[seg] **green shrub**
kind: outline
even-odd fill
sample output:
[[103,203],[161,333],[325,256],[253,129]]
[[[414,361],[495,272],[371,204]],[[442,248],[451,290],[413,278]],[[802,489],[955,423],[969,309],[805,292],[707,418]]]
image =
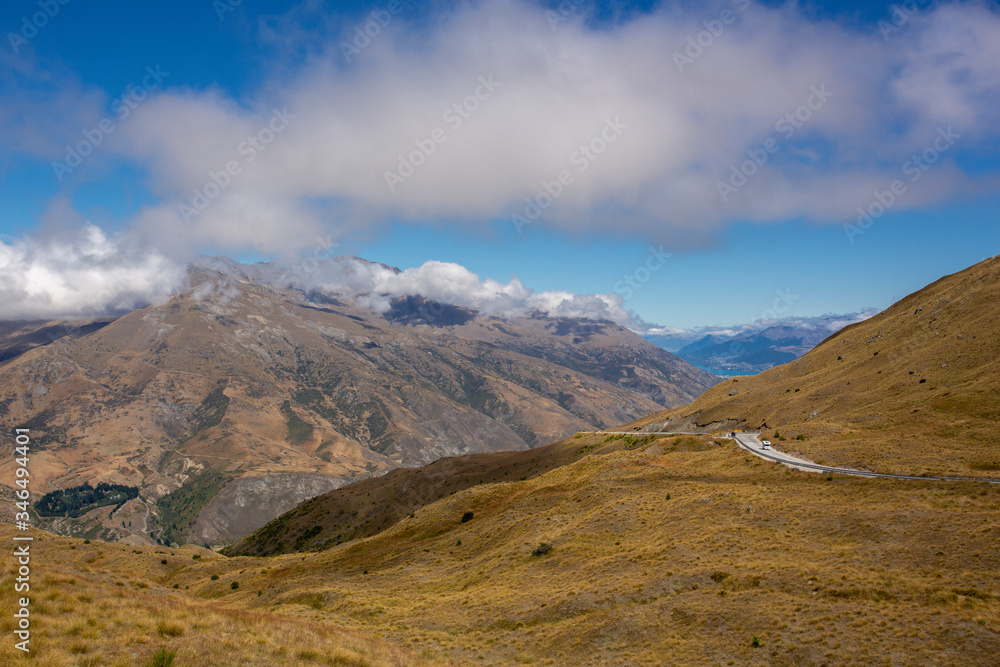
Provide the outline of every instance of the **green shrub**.
[[760,639],[757,635],[753,635],[752,637],[751,646],[754,648],[759,648],[763,645]]
[[238,581],[233,581],[230,586],[232,590],[236,590],[239,588],[239,584]]
[[165,647],[161,647],[153,656],[150,661],[146,663],[147,667],[172,667],[176,653],[176,651],[167,651]]
[[552,544],[542,542],[535,550],[532,555],[538,557],[546,555],[550,553],[553,549]]
[[466,511],[463,515],[461,519],[461,523],[465,523],[473,519],[475,514],[471,511]]

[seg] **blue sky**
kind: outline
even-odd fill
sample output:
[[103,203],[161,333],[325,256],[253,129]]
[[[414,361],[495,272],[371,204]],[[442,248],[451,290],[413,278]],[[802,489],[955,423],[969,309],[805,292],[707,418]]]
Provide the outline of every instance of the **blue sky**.
[[[333,239],[336,251],[410,269],[434,261],[458,263],[485,280],[509,286],[513,276],[534,293],[612,295],[595,303],[615,319],[628,310],[640,321],[677,327],[750,322],[774,312],[775,299],[787,294],[779,315],[806,316],[881,308],[940,277],[997,254],[1000,247],[1000,17],[995,3],[866,2],[562,3],[216,2],[61,4],[12,1],[0,8],[0,242],[0,317],[81,315],[143,303],[177,287],[182,266],[198,253],[290,262],[314,252],[317,239]],[[483,298],[479,290],[453,298],[469,306]],[[69,152],[82,143],[88,154],[74,167]],[[532,201],[552,203],[528,222]],[[213,173],[222,187],[208,198]]]

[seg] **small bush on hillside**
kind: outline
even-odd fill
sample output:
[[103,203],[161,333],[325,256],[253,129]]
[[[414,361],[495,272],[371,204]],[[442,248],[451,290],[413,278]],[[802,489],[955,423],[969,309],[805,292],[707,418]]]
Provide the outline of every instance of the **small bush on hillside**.
[[762,645],[760,638],[756,635],[752,636],[751,646],[754,648],[760,648]]
[[471,511],[466,511],[463,515],[461,519],[461,523],[465,523],[473,519],[475,514]]
[[232,590],[236,590],[239,588],[239,584],[237,581],[233,581],[232,583],[231,581],[231,588]]
[[170,637],[177,637],[183,635],[185,630],[184,626],[178,623],[173,623],[161,621],[157,624],[157,631],[159,635]]
[[551,552],[553,548],[551,544],[542,542],[535,550],[532,555],[538,557],[543,556]]

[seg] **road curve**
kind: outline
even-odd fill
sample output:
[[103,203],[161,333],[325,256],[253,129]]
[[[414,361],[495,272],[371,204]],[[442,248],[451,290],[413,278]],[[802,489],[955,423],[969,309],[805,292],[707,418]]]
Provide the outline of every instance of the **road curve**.
[[774,449],[764,450],[763,445],[754,433],[737,433],[733,439],[737,442],[739,446],[762,458],[804,471],[831,473],[868,477],[913,480],[950,481],[976,481],[1000,484],[1000,480],[988,478],[952,476],[924,476],[902,475],[864,471],[855,469],[825,466],[805,461]]

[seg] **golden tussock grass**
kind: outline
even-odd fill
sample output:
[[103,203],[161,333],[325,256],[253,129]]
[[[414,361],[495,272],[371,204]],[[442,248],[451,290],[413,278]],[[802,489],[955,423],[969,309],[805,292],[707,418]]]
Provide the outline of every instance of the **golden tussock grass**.
[[[39,621],[42,655],[69,661],[99,653],[112,662],[150,655],[159,645],[178,650],[179,665],[205,652],[204,665],[231,655],[247,656],[248,664],[322,664],[356,654],[369,664],[759,664],[925,664],[987,664],[1000,650],[1000,521],[1000,487],[974,483],[899,482],[822,476],[791,471],[748,456],[731,444],[705,439],[660,438],[639,448],[589,456],[532,479],[473,487],[426,506],[381,534],[314,554],[193,560],[183,550],[141,550],[48,537],[47,548],[59,549],[67,572],[103,554],[74,585],[42,583]],[[601,436],[584,436],[576,444],[601,444]],[[534,556],[542,542],[553,546],[549,553]],[[118,638],[112,647],[103,638],[109,631]],[[130,580],[147,581],[149,588],[137,588]]]
[[[31,566],[31,652],[28,656],[13,647],[13,640],[0,644],[0,665],[149,665],[159,649],[176,652],[174,665],[340,665],[361,667],[419,665],[425,661],[407,651],[378,639],[325,622],[294,618],[213,603],[165,585],[170,570],[159,563],[164,554],[175,559],[175,568],[190,551],[130,547],[62,538],[35,532]],[[0,632],[12,638],[16,598],[13,569],[6,569],[0,579]],[[0,531],[8,540],[14,531],[7,524],[0,524]],[[103,556],[92,565],[85,565],[97,552]]]

